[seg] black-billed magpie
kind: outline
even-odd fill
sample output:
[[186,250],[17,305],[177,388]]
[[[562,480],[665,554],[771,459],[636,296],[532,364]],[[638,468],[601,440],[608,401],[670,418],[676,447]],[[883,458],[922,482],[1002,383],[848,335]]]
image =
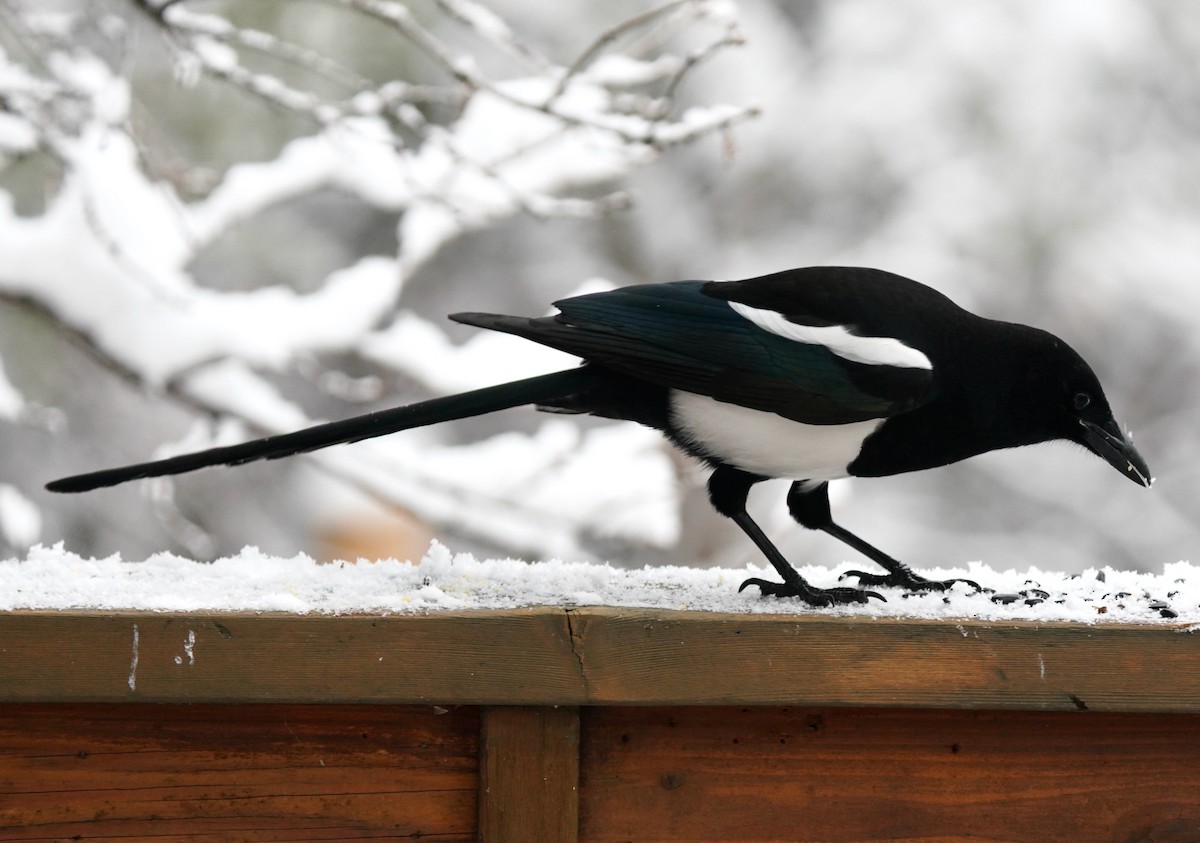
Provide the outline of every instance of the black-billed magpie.
[[[987,451],[1060,439],[1083,445],[1143,487],[1152,484],[1149,468],[1115,421],[1100,384],[1090,367],[1062,340],[1037,328],[978,317],[927,286],[889,272],[855,267],[809,267],[741,281],[691,281],[638,285],[560,300],[555,315],[537,318],[479,313],[453,314],[457,322],[513,334],[582,357],[577,368],[422,402],[227,447],[60,479],[46,485],[51,492],[81,492],[134,479],[182,473],[203,467],[275,458],[521,405],[637,422],[661,430],[673,444],[713,467],[707,490],[714,509],[733,520],[767,557],[784,582],[747,579],[767,596],[793,596],[816,606],[884,599],[866,586],[894,586],[915,590],[944,589],[956,581],[930,581],[832,521],[827,482],[838,478],[884,476],[946,465]],[[883,567],[885,575],[851,570],[860,587],[814,588],[799,575],[745,510],[750,487],[767,478],[792,478],[787,504],[798,523],[833,535]]]

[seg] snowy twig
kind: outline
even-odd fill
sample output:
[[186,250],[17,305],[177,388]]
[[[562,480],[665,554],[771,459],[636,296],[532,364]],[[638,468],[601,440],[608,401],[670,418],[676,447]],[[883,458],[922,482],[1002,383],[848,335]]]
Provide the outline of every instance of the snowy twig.
[[568,66],[545,104],[546,109],[550,109],[558,98],[562,96],[572,80],[587,67],[613,43],[623,36],[683,7],[696,4],[697,0],[673,0],[664,5],[634,16],[611,27],[603,32]]
[[528,63],[536,72],[547,72],[552,66],[550,60],[518,37],[503,19],[489,9],[473,0],[437,0],[437,4],[450,16],[466,25],[486,40]]
[[99,366],[130,386],[141,388],[145,383],[144,378],[138,370],[105,352],[100,342],[84,328],[71,325],[63,321],[56,312],[43,301],[32,295],[12,293],[0,287],[0,302],[23,311],[35,317],[44,324],[51,327],[71,345]]
[[697,49],[690,52],[680,64],[677,70],[664,89],[662,98],[668,101],[673,100],[680,85],[688,74],[699,65],[726,48],[744,45],[745,39],[738,26],[736,20],[727,22],[725,35],[708,43]]
[[432,59],[469,90],[491,89],[491,84],[478,70],[474,62],[467,57],[457,56],[443,42],[417,23],[407,7],[393,0],[337,0],[345,6],[386,24],[398,32]]
[[161,18],[162,23],[177,33],[190,33],[196,36],[205,36],[226,44],[237,45],[274,58],[298,68],[304,69],[353,89],[365,89],[371,86],[371,81],[319,51],[284,40],[268,32],[236,26],[224,18],[212,14],[203,15],[190,12],[176,6]]

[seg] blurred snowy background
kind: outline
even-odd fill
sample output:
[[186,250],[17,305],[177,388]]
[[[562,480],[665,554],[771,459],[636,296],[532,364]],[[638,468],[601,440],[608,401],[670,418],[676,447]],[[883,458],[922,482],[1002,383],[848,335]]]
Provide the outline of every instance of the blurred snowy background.
[[[537,313],[580,287],[690,278],[739,278],[807,264],[874,265],[924,281],[981,314],[1035,324],[1060,334],[1091,362],[1158,479],[1149,493],[1066,444],[990,455],[930,473],[835,484],[835,512],[846,526],[911,564],[1076,569],[1097,565],[1147,570],[1190,557],[1200,532],[1200,441],[1194,432],[1200,388],[1200,7],[1161,0],[983,0],[968,4],[874,0],[532,3],[515,0],[327,0],[320,2],[0,1],[0,555],[60,540],[77,553],[139,558],[163,549],[206,560],[252,544],[279,556],[418,558],[434,534],[455,548],[491,554],[736,567],[759,558],[749,542],[706,506],[702,473],[641,428],[541,416],[527,409],[291,459],[59,498],[40,490],[53,477],[207,446],[562,367],[557,355],[446,323],[444,313],[463,309]],[[796,563],[838,564],[846,550],[789,522],[779,481],[757,488],[750,505]]]

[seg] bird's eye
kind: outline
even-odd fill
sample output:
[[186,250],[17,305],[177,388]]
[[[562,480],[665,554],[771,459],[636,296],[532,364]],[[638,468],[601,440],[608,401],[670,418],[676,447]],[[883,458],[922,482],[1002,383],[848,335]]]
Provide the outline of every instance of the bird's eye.
[[1073,401],[1074,407],[1076,411],[1081,411],[1087,408],[1091,402],[1091,396],[1085,392],[1080,392],[1075,394]]

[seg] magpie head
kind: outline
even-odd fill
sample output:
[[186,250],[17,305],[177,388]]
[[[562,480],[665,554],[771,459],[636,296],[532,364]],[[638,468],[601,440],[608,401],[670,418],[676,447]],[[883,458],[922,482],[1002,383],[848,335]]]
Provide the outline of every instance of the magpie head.
[[1063,438],[1077,443],[1103,459],[1132,481],[1147,488],[1154,480],[1145,461],[1133,446],[1130,435],[1123,431],[1115,419],[1097,377],[1083,359],[1061,340],[1052,337],[1051,347],[1028,370],[1030,382],[1038,393],[1039,404],[1048,410],[1055,419],[1056,438]]

